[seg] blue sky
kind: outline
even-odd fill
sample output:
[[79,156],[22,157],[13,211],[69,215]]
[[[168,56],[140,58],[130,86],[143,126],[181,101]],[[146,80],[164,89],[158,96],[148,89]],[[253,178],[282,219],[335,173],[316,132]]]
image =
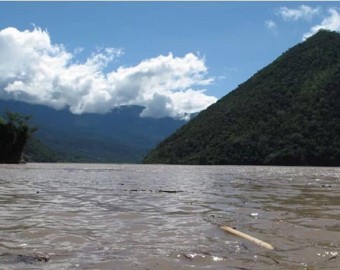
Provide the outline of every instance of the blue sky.
[[[7,71],[9,75],[0,79],[0,98],[9,98],[61,108],[68,105],[73,113],[91,112],[105,112],[117,106],[135,104],[145,106],[144,116],[170,116],[183,118],[186,114],[204,108],[234,89],[252,75],[270,63],[284,52],[321,28],[340,31],[340,2],[303,2],[0,2],[0,48],[4,51],[1,44],[15,55],[17,64],[8,70],[8,64],[1,59],[6,53],[0,54],[0,69]],[[38,48],[35,44],[47,36],[49,40]],[[40,66],[53,66],[53,71]],[[3,31],[11,27],[17,31]],[[71,86],[76,82],[80,84],[75,87]],[[34,50],[34,57],[28,54]],[[34,65],[28,65],[29,61],[33,61]],[[54,81],[53,85],[49,85],[48,81]],[[172,89],[171,84],[179,84]],[[17,40],[26,40],[23,44]],[[40,85],[46,85],[35,91]],[[23,36],[25,30],[27,35]]]

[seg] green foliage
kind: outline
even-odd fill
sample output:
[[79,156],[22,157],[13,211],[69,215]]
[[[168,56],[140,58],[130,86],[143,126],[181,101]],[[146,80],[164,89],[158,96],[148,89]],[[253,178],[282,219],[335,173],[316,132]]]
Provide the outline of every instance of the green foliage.
[[201,113],[171,136],[159,144],[157,148],[150,152],[143,161],[147,163],[207,164],[298,165],[319,165],[340,166],[340,34],[323,30],[304,42],[292,48],[230,93]]
[[62,156],[51,149],[38,139],[32,136],[28,139],[28,140],[24,149],[24,160],[28,162],[55,162],[62,161],[63,157]]
[[23,150],[27,140],[36,129],[29,124],[30,117],[7,111],[2,119],[0,117],[0,163],[18,163],[21,161]]

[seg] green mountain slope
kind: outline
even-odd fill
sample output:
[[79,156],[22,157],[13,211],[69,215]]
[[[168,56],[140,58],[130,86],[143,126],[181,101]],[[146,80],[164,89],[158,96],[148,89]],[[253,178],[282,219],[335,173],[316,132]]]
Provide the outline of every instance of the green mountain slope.
[[23,158],[25,162],[56,162],[65,160],[66,158],[57,153],[45,145],[42,141],[38,139],[33,135],[27,141],[26,145],[24,149]]
[[272,63],[257,73],[236,89],[202,112],[191,121],[161,143],[145,157],[144,163],[208,164],[240,164],[303,165],[319,165],[340,166],[340,34],[322,30],[304,42],[290,49]]
[[58,111],[42,105],[35,105],[17,101],[0,99],[0,113],[7,110],[25,115],[32,115],[31,121],[38,129],[28,141],[24,154],[25,160],[32,162],[51,162],[55,161],[62,162],[133,163],[141,163],[147,152],[154,147],[163,139],[168,136],[185,123],[183,120],[168,118],[143,118],[139,116],[144,107],[137,106],[128,106],[117,108],[106,114],[89,114],[75,115],[69,112],[68,108]]

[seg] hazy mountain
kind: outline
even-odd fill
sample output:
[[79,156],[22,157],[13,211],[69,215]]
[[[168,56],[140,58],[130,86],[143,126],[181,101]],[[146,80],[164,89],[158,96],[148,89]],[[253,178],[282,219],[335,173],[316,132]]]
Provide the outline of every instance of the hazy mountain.
[[147,163],[211,164],[266,164],[289,165],[325,165],[340,166],[340,34],[323,30],[301,43],[290,49],[233,91],[199,114],[191,121],[161,143],[143,160]]
[[170,118],[142,118],[138,116],[144,108],[137,106],[121,107],[114,110],[107,114],[87,114],[75,115],[71,113],[66,109],[58,111],[42,105],[33,105],[22,102],[0,100],[0,111],[8,110],[19,113],[32,116],[32,121],[38,128],[34,138],[29,142],[26,148],[26,158],[32,161],[46,161],[105,162],[141,162],[145,154],[153,147],[164,138],[172,133],[178,128],[186,122],[182,120],[177,120]]

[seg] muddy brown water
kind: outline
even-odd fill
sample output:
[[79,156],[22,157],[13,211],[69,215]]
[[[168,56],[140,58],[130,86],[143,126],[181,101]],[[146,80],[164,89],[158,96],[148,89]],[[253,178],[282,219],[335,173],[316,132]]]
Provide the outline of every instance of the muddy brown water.
[[[27,164],[23,165],[0,165],[0,269],[139,269],[143,270],[194,269],[306,269],[340,269],[340,168],[289,167],[222,166],[109,165],[105,164]],[[221,230],[218,225],[234,226],[239,230],[272,244],[276,250],[266,250],[252,243],[229,234]],[[17,259],[19,254],[24,256],[37,253],[48,254],[49,262],[24,262]]]

